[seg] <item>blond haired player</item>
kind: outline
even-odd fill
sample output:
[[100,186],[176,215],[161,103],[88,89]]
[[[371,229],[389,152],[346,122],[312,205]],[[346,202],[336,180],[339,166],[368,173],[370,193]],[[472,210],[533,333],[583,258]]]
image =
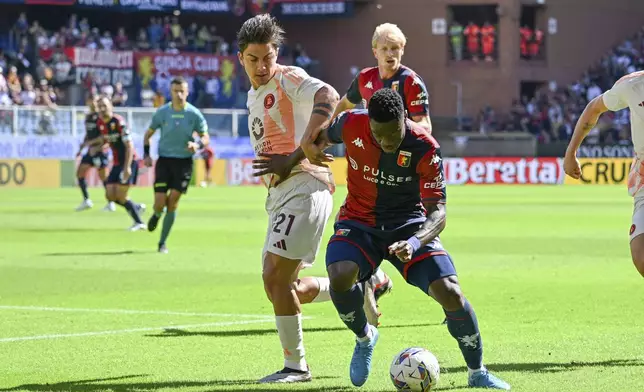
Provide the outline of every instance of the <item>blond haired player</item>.
[[628,192],[634,199],[634,209],[630,231],[630,246],[633,263],[641,275],[644,276],[644,195],[644,71],[638,71],[625,76],[616,82],[612,88],[590,101],[579,118],[565,155],[564,166],[565,173],[576,179],[580,178],[582,173],[579,161],[576,157],[576,153],[584,139],[596,124],[601,114],[607,111],[618,111],[626,108],[630,109],[631,132],[635,155],[628,179]]
[[[354,79],[347,92],[336,107],[333,118],[346,110],[352,109],[358,105],[365,107],[375,92],[382,88],[391,88],[399,93],[403,101],[408,117],[432,133],[432,126],[429,114],[428,95],[427,89],[421,77],[412,70],[401,63],[407,41],[406,37],[397,25],[389,23],[377,25],[372,38],[372,48],[373,54],[377,61],[377,66],[363,69]],[[390,292],[393,287],[393,281],[379,268],[374,271],[372,278],[368,282],[365,292],[364,309],[369,322],[373,325],[378,325],[380,314],[376,304],[382,296]],[[307,154],[308,159],[312,159],[312,154]],[[370,287],[374,292],[369,292]]]
[[[284,368],[259,381],[285,383],[311,381],[311,374],[305,358],[301,317],[301,303],[330,300],[328,278],[309,277],[298,279],[299,270],[313,264],[326,224],[332,211],[332,194],[335,186],[329,168],[305,162],[295,165],[290,173],[262,175],[268,189],[266,209],[269,216],[269,223],[263,251],[263,280],[266,293],[273,305],[277,328],[284,355]],[[316,132],[328,125],[339,97],[335,89],[323,82],[310,76],[302,68],[282,66],[276,62],[284,31],[270,15],[262,14],[247,20],[237,34],[239,49],[238,58],[251,82],[248,99],[250,137],[257,156],[275,160],[288,159],[296,151],[305,132]]]

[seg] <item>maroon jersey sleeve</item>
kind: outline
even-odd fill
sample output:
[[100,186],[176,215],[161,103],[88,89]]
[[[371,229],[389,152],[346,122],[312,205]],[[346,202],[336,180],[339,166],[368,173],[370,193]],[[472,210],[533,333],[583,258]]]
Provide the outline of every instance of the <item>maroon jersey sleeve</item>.
[[414,73],[405,79],[404,94],[406,98],[406,105],[408,109],[408,113],[409,117],[429,115],[428,93],[425,84],[420,76]]
[[446,203],[446,192],[442,158],[439,149],[432,146],[418,162],[416,170],[419,176],[421,198],[423,202],[427,203],[442,204]]
[[358,105],[362,100],[362,96],[360,90],[360,79],[364,72],[360,72],[354,79],[351,84],[346,94],[347,99],[354,105]]
[[114,116],[116,127],[119,132],[121,135],[121,140],[124,142],[131,140],[131,136],[129,128],[126,123],[122,116]]
[[352,111],[344,111],[334,119],[327,129],[328,140],[335,144],[339,144],[343,143],[346,124],[349,118],[352,114]]

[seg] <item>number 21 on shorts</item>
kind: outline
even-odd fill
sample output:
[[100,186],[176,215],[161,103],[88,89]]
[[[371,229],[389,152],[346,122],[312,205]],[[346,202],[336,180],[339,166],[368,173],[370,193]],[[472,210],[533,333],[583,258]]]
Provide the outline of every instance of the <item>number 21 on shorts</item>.
[[273,227],[273,232],[280,234],[282,233],[287,236],[289,235],[293,225],[295,218],[295,216],[291,214],[280,213],[277,218]]

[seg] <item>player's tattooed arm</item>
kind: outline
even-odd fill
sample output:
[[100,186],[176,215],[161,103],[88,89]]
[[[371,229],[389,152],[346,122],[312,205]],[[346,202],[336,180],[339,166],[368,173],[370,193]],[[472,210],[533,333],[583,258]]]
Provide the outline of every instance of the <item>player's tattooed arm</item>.
[[335,108],[339,100],[339,96],[336,90],[327,84],[317,91],[314,97],[314,101],[313,110],[308,124],[304,134],[301,140],[301,145],[303,152],[310,162],[317,165],[324,166],[324,163],[329,161],[326,154],[314,143],[318,137],[321,130],[328,126]]
[[396,256],[401,262],[405,263],[411,261],[414,253],[422,247],[428,244],[438,236],[444,230],[446,223],[445,204],[439,204],[423,203],[428,212],[427,219],[423,224],[420,230],[415,233],[415,235],[406,240],[396,242],[388,247],[389,253]]
[[427,213],[427,219],[423,224],[420,230],[418,230],[415,236],[420,242],[420,246],[425,246],[435,239],[444,229],[446,225],[446,205],[441,203],[436,204],[432,203],[424,203]]
[[572,136],[566,151],[563,164],[565,173],[573,178],[578,179],[581,177],[581,166],[576,156],[577,151],[583,141],[596,124],[601,114],[609,110],[604,103],[603,93],[597,97],[590,101],[580,116],[577,122]]

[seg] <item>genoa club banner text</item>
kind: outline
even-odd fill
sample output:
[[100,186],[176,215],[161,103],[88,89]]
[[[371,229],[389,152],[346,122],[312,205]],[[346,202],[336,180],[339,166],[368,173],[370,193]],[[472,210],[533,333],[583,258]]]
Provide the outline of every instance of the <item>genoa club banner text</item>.
[[233,56],[221,56],[206,54],[184,52],[175,54],[159,52],[135,52],[134,57],[137,73],[143,87],[153,86],[163,91],[169,88],[169,84],[172,77],[177,76],[184,76],[191,86],[191,81],[197,76],[204,78],[205,82],[215,79],[217,84],[216,102],[220,104],[231,103],[236,99],[236,87],[235,82],[237,75],[237,58]]

